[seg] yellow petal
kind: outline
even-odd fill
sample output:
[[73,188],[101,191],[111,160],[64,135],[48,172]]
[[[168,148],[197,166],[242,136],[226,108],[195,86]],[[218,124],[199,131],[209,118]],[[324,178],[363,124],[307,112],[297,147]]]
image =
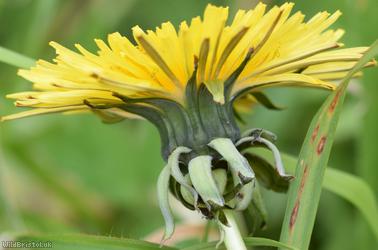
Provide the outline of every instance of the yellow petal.
[[[341,14],[338,10],[334,13],[321,12],[306,20],[301,12],[292,13],[294,3],[285,3],[280,6],[275,6],[268,10],[265,4],[259,2],[254,9],[237,11],[233,20],[228,20],[228,8],[208,4],[202,17],[195,17],[189,22],[182,22],[177,30],[169,21],[164,23],[153,31],[149,29],[145,32],[137,26],[132,29],[135,43],[117,32],[108,35],[107,41],[94,39],[99,51],[91,52],[78,44],[75,45],[77,53],[55,42],[49,43],[56,50],[57,56],[50,62],[40,60],[29,70],[20,70],[18,74],[33,83],[33,88],[39,91],[25,92],[7,96],[16,100],[16,105],[38,108],[38,112],[46,112],[44,108],[57,111],[82,105],[83,101],[89,99],[93,102],[114,108],[121,101],[111,95],[115,92],[128,97],[158,97],[171,99],[185,106],[185,87],[197,66],[197,85],[204,83],[216,102],[224,103],[224,82],[240,65],[249,51],[254,48],[254,53],[242,71],[233,87],[232,94],[247,88],[264,88],[278,86],[301,86],[333,89],[335,86],[325,80],[338,80],[346,74],[366,51],[366,47],[338,49],[344,45],[339,42],[345,31],[339,29],[330,29]],[[376,65],[376,61],[371,61],[365,67]]]
[[244,82],[240,82],[233,90],[234,94],[244,89],[249,88],[259,89],[271,87],[284,86],[289,86],[310,87],[330,89],[335,89],[335,85],[307,75],[291,73],[286,74],[282,74],[269,76],[264,76],[256,77]]
[[78,106],[70,106],[55,108],[39,108],[26,111],[17,113],[10,115],[1,117],[0,120],[2,121],[6,121],[23,118],[32,116],[44,114],[48,114],[62,112],[77,110],[87,109],[88,107],[85,105],[82,105]]
[[217,80],[213,80],[211,81],[205,82],[206,87],[213,96],[214,101],[218,103],[223,104],[225,103],[224,89],[224,85],[223,81]]

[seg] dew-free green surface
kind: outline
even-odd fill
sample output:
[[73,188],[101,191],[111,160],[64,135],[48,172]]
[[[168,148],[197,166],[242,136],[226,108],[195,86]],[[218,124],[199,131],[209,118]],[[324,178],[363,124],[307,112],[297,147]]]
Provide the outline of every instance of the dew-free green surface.
[[[378,206],[376,196],[373,189],[366,181],[359,177],[334,168],[327,167],[324,173],[324,177],[322,185],[323,190],[328,191],[349,202],[356,208],[357,208],[366,221],[369,225],[371,230],[378,239]],[[297,167],[298,158],[292,156],[287,154],[282,154],[282,159],[288,174],[294,175]],[[274,159],[266,149],[257,151],[260,155],[271,161]]]
[[[31,118],[0,124],[0,183],[1,187],[0,204],[0,232],[25,229],[51,233],[74,232],[142,238],[164,225],[157,203],[155,187],[158,175],[164,165],[160,155],[160,142],[156,130],[149,124],[138,121],[129,121],[113,125],[105,125],[92,115],[81,114],[72,116],[54,115]],[[164,21],[171,20],[177,25],[180,21],[201,14],[207,1],[167,0],[163,1],[133,0],[0,0],[0,46],[34,58],[51,59],[54,52],[48,45],[49,40],[55,40],[70,48],[77,42],[90,49],[95,49],[93,38],[106,38],[106,34],[117,31],[129,36],[131,27],[138,24],[143,28],[152,28]],[[353,81],[342,112],[329,164],[338,169],[361,176],[376,190],[378,171],[376,167],[377,157],[378,91],[378,69],[367,69],[363,78]],[[297,156],[312,117],[330,92],[319,90],[281,88],[268,91],[267,95],[277,106],[287,108],[282,111],[270,111],[258,106],[252,114],[243,116],[247,123],[243,128],[263,127],[278,134],[278,145],[281,150]],[[371,249],[375,244],[374,235],[365,220],[350,204],[325,193],[321,198],[310,249],[342,250]],[[334,26],[344,28],[347,32],[342,40],[347,46],[369,45],[378,35],[376,27],[378,8],[377,0],[337,0],[301,1],[297,0],[295,8],[310,16],[321,10],[334,11],[339,8],[344,14]],[[30,84],[16,76],[17,68],[0,63],[0,116],[21,110],[14,108],[10,100],[4,98],[5,94],[30,89]],[[278,240],[285,206],[285,195],[263,192],[269,214],[267,231],[257,231],[256,235]],[[254,0],[211,1],[218,4],[231,4],[231,14],[240,6],[246,8],[257,4]],[[100,220],[94,220],[82,215],[79,208],[83,206]],[[282,4],[286,1],[268,1]],[[68,188],[62,193],[61,186]],[[76,202],[69,201],[78,197]]]
[[364,65],[378,54],[378,40],[377,40],[347,75],[342,80],[340,84],[335,91],[330,94],[314,117],[311,123],[299,155],[294,180],[289,186],[287,206],[281,233],[281,241],[302,249],[308,249],[310,244],[311,237],[321,193],[325,170],[328,162],[337,126],[347,91],[347,87],[353,75],[364,67]]

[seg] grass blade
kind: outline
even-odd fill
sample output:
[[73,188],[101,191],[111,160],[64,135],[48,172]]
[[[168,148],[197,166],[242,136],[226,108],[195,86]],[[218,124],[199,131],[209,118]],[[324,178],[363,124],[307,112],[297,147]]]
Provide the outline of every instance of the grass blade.
[[[288,245],[271,239],[256,237],[246,237],[245,239],[244,237],[244,241],[247,246],[261,246],[274,247],[292,250],[297,250],[297,248],[292,247]],[[181,249],[182,250],[211,250],[215,249],[217,242],[213,242],[209,243],[204,243],[193,246]],[[216,249],[218,250],[224,250],[226,249],[224,245],[223,244]]]
[[20,68],[29,68],[35,64],[35,60],[32,59],[28,57],[18,53],[2,47],[0,47],[0,62],[1,62]]
[[52,0],[48,1],[40,0],[35,0],[30,7],[32,11],[31,12],[30,22],[28,23],[28,27],[22,39],[29,42],[24,43],[25,46],[23,52],[29,55],[36,56],[47,43],[47,34],[51,28],[55,23],[54,17],[58,16],[57,12],[62,10],[59,7],[59,0]]
[[[375,195],[373,189],[361,178],[345,172],[332,168],[328,167],[325,172],[322,186],[324,189],[337,195],[351,203],[360,211],[378,239],[378,207]],[[290,174],[294,174],[297,162],[297,158],[287,154],[282,154],[282,159],[285,166],[285,170]],[[264,149],[259,149],[257,153],[267,159],[272,159],[270,152]]]
[[378,53],[378,41],[376,41],[360,60],[342,81],[338,88],[328,97],[313,119],[303,144],[297,165],[295,179],[290,185],[288,193],[288,201],[281,233],[281,241],[299,248],[300,249],[308,249],[315,219],[321,192],[321,186],[324,174],[329,157],[341,109],[345,98],[347,86],[352,76],[357,72],[374,56]]
[[[51,246],[49,248],[60,250],[64,249],[87,250],[93,250],[97,249],[106,250],[156,250],[160,249],[165,250],[174,250],[177,248],[165,247],[159,247],[159,245],[144,241],[140,240],[102,236],[84,235],[53,235],[31,234],[17,234],[15,235],[6,235],[0,236],[1,240],[10,240],[18,242],[51,242]],[[33,248],[36,249],[47,249],[45,248]]]
[[330,169],[328,172],[327,170],[324,182],[323,187],[331,192],[332,192],[347,200],[357,207],[365,218],[372,230],[378,241],[378,209],[374,193],[368,184],[362,179],[347,173],[334,169]]

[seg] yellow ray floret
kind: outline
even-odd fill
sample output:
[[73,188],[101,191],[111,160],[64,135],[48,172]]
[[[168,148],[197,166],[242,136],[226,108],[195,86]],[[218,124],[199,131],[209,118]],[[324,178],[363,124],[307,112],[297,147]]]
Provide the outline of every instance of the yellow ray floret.
[[[80,45],[76,45],[77,53],[54,42],[49,43],[56,50],[57,56],[52,63],[40,60],[29,70],[20,70],[19,75],[32,82],[36,91],[8,95],[9,98],[16,99],[16,106],[32,107],[36,110],[6,117],[2,120],[44,113],[91,109],[83,103],[89,99],[109,106],[109,110],[122,101],[112,94],[117,93],[131,98],[144,97],[154,97],[170,99],[185,105],[185,87],[197,67],[197,84],[204,84],[217,102],[225,103],[224,83],[243,61],[249,51],[253,51],[250,59],[234,84],[231,95],[247,89],[280,86],[299,86],[334,89],[334,82],[342,78],[354,65],[368,48],[364,47],[340,49],[344,45],[338,41],[345,31],[339,29],[333,30],[328,28],[342,15],[339,11],[334,13],[320,12],[305,22],[303,13],[298,12],[291,14],[293,3],[286,3],[281,6],[275,6],[268,11],[265,4],[259,3],[253,10],[238,10],[233,19],[228,22],[228,7],[217,7],[209,4],[206,8],[203,17],[195,17],[189,22],[181,22],[178,30],[169,22],[164,23],[154,31],[150,30],[144,31],[138,26],[132,29],[135,43],[118,33],[109,34],[107,41],[96,39],[97,53],[91,53]],[[130,116],[124,111],[125,118]],[[366,66],[376,64],[372,62]]]

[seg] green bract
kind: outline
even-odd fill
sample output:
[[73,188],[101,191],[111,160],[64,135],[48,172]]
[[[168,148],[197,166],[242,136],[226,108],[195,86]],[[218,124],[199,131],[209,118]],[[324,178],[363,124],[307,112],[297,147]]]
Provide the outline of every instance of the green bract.
[[[224,214],[224,209],[244,210],[248,207],[257,191],[256,187],[259,183],[266,187],[279,192],[286,191],[290,177],[285,175],[279,154],[273,143],[276,138],[272,133],[261,129],[252,129],[241,135],[233,108],[233,102],[241,93],[230,94],[234,83],[253,53],[252,49],[243,62],[227,80],[222,84],[224,96],[222,103],[217,102],[203,83],[197,83],[196,69],[186,86],[184,104],[162,98],[131,98],[115,93],[113,94],[124,102],[116,107],[145,118],[156,126],[161,136],[162,154],[167,163],[158,180],[158,194],[159,202],[166,224],[166,232],[163,239],[169,238],[173,234],[174,228],[174,222],[168,199],[169,190],[186,208],[198,211],[208,219],[214,219],[225,225],[229,224]],[[276,160],[276,168],[260,157],[249,153],[244,154],[243,150],[252,146],[264,146],[272,151]],[[99,111],[108,107],[86,102],[90,107]]]

